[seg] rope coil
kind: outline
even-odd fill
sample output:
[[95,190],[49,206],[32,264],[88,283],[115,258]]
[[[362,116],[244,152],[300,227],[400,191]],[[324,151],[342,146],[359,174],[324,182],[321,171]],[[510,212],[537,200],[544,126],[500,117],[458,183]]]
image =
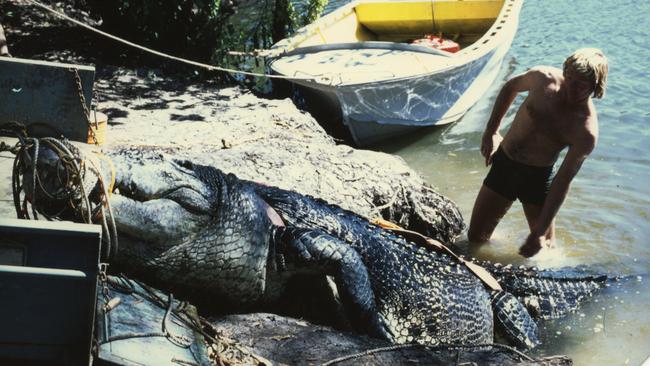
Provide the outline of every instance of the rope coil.
[[[79,150],[66,140],[60,140],[48,137],[40,138],[33,138],[17,134],[19,140],[14,149],[15,155],[12,173],[12,190],[14,205],[18,219],[31,219],[38,220],[40,215],[49,221],[60,219],[68,219],[89,224],[101,224],[103,232],[102,238],[103,260],[109,260],[118,251],[118,235],[113,213],[108,194],[114,185],[115,173],[111,163],[111,182],[109,186],[105,185],[101,169],[93,159],[82,158]],[[51,159],[56,163],[46,167],[39,166],[39,159],[53,153]]]

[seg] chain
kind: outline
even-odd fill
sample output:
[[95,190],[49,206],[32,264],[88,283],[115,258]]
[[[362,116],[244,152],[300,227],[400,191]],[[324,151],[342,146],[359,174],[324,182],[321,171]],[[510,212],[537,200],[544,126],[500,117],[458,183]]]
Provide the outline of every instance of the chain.
[[99,94],[98,90],[94,89],[93,90],[93,95],[91,101],[91,110],[93,111],[95,123],[98,129],[99,123],[99,122],[97,118],[97,111],[99,107],[100,100],[99,98]]
[[104,297],[104,301],[107,305],[110,300],[109,297],[108,280],[107,273],[108,263],[100,263],[99,266],[99,280],[101,284],[102,288],[102,293]]
[[98,141],[94,130],[98,128],[98,123],[95,118],[95,129],[92,129],[92,123],[90,119],[90,112],[86,104],[85,97],[83,93],[83,88],[80,76],[77,69],[72,67],[68,69],[73,75],[74,81],[77,87],[78,95],[79,99],[86,121],[94,144],[97,145]]
[[110,295],[108,287],[108,278],[107,273],[108,263],[99,263],[99,279],[102,289],[102,294],[104,299],[104,303],[102,315],[104,319],[104,336],[103,334],[105,340],[109,339],[110,334],[109,330],[108,321],[108,310],[110,299]]

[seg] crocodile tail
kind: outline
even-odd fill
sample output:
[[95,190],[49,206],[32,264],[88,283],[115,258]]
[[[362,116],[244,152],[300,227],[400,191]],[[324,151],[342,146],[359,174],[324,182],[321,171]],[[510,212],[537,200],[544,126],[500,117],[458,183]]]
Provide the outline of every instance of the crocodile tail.
[[504,334],[511,344],[521,349],[531,349],[540,344],[537,325],[521,302],[510,293],[503,291],[492,291],[491,297],[491,301],[496,325]]
[[497,279],[504,290],[516,296],[526,307],[533,317],[544,319],[552,319],[559,318],[577,310],[582,302],[593,295],[606,285],[609,279],[606,275],[594,275],[582,269],[575,269],[539,270],[522,266],[515,268],[511,266],[501,266],[489,263],[482,263]]

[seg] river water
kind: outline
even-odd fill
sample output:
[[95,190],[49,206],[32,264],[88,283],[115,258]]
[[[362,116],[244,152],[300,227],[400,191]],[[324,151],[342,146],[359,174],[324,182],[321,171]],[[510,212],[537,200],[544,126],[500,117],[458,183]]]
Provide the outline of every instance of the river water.
[[[468,222],[475,197],[488,170],[479,152],[480,139],[499,89],[507,79],[536,65],[561,66],[565,58],[579,47],[596,47],[602,49],[609,59],[610,69],[606,97],[595,101],[600,123],[599,144],[574,180],[570,194],[557,216],[557,248],[543,251],[532,259],[523,259],[516,252],[529,232],[520,203],[515,203],[495,232],[492,240],[477,251],[474,256],[504,263],[522,264],[548,268],[584,265],[595,272],[626,276],[625,280],[611,285],[575,313],[563,319],[539,322],[543,345],[531,352],[534,356],[568,354],[576,365],[639,365],[650,356],[650,157],[650,114],[648,99],[650,95],[650,78],[646,67],[650,58],[650,2],[623,0],[604,2],[597,0],[528,0],[523,4],[518,32],[498,78],[486,95],[458,122],[449,126],[431,128],[374,148],[400,156],[443,194],[455,201]],[[501,132],[505,133],[524,97],[519,95],[504,119]],[[326,6],[325,14],[349,1],[333,0]]]
[[[549,65],[561,67],[563,60],[577,48],[588,46],[601,48],[607,55],[610,65],[607,93],[604,99],[595,99],[600,123],[600,139],[597,147],[583,166],[557,218],[558,245],[556,249],[544,251],[532,259],[525,260],[517,255],[517,249],[529,232],[520,204],[516,202],[498,227],[492,241],[477,251],[476,257],[503,262],[550,267],[586,265],[599,271],[630,276],[628,280],[609,288],[575,314],[563,319],[541,323],[543,345],[536,350],[537,354],[568,354],[577,365],[640,365],[650,354],[650,207],[650,150],[650,113],[648,99],[650,95],[650,79],[647,68],[650,57],[650,3],[634,1],[603,2],[595,0],[528,0],[523,7],[518,31],[499,78],[481,101],[458,122],[450,126],[431,129],[379,147],[383,151],[401,156],[444,194],[455,201],[468,222],[474,200],[487,171],[479,151],[481,136],[500,86],[510,77],[536,65]],[[518,105],[524,100],[520,95],[506,115],[501,132],[505,134]]]

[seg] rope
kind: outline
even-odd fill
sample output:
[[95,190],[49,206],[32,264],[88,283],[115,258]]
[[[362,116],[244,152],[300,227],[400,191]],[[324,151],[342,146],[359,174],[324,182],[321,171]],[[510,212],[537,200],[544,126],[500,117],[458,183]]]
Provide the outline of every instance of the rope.
[[[159,296],[156,290],[139,281],[130,279],[123,273],[118,276],[107,277],[106,281],[110,285],[112,292],[119,292],[125,294],[135,294],[167,310],[165,316],[173,315],[177,319],[194,331],[203,336],[206,341],[215,345],[221,342],[205,329],[213,329],[213,326],[202,317],[195,318],[195,315],[189,313],[188,304],[184,301],[179,302],[175,307],[171,307],[174,298],[169,296],[167,302]],[[166,337],[172,341],[180,342],[179,346],[183,347],[184,343],[189,344],[188,349],[195,359],[197,358],[192,350],[191,343],[184,337],[170,334],[166,327],[166,319],[163,319],[163,327],[162,332],[142,333],[135,333],[125,334],[109,338],[107,334],[104,338],[110,341],[121,339],[127,339],[131,336],[152,337]],[[261,357],[246,351],[247,354],[259,361],[259,365],[270,365],[271,363]],[[134,284],[138,285],[141,289],[137,289]]]
[[26,0],[31,4],[41,8],[59,17],[98,34],[116,41],[152,54],[168,59],[213,71],[219,71],[250,76],[263,77],[274,79],[299,80],[310,81],[316,81],[316,79],[312,77],[292,77],[280,75],[276,75],[261,73],[250,72],[222,67],[203,63],[167,54],[132,42],[108,33],[100,30],[75,19],[65,14],[51,8],[35,0]]
[[[187,339],[184,337],[175,335],[171,333],[167,326],[167,320],[169,316],[173,309],[173,300],[174,302],[173,294],[170,293],[168,296],[168,306],[162,321],[162,332],[169,338],[171,342],[183,348],[187,348],[191,347],[192,341]],[[180,303],[179,307],[184,307],[184,303]]]
[[536,360],[513,347],[496,343],[488,343],[484,344],[469,345],[453,344],[442,344],[433,346],[418,344],[406,344],[374,348],[365,351],[336,358],[321,364],[321,366],[329,366],[346,361],[362,358],[376,353],[385,352],[390,352],[398,350],[413,348],[423,348],[429,350],[438,350],[443,349],[447,350],[454,349],[473,349],[489,347],[501,348],[514,353],[526,360],[530,362],[535,362]]
[[[87,161],[81,158],[79,151],[66,140],[60,140],[48,137],[40,138],[32,138],[17,134],[19,141],[13,149],[16,155],[14,161],[12,173],[12,190],[15,209],[18,218],[38,220],[39,214],[51,221],[59,218],[67,211],[72,210],[72,214],[79,220],[90,225],[99,222],[103,230],[102,240],[106,245],[102,245],[105,261],[114,256],[118,249],[118,239],[117,230],[111,205],[109,199],[109,191],[114,183],[114,169],[111,164],[111,187],[106,187],[101,170],[92,160]],[[45,149],[49,150],[56,155],[55,177],[49,176],[56,189],[54,192],[48,191],[39,171],[43,169],[38,166],[39,157]],[[92,173],[97,177],[97,181],[87,188],[84,183],[84,179],[87,173]],[[31,183],[31,193],[22,178],[24,174],[29,171],[32,175]],[[52,207],[54,203],[59,204],[60,208]],[[32,217],[28,214],[31,207]],[[53,213],[52,209],[59,210]]]
[[101,345],[113,342],[115,341],[124,340],[135,338],[139,338],[160,337],[166,337],[166,335],[162,333],[158,332],[152,332],[148,333],[128,333],[122,334],[108,338],[107,340],[99,344]]
[[[12,136],[19,135],[25,137],[27,137],[28,134],[26,126],[18,122],[12,121],[10,122],[5,122],[0,125],[0,134],[4,136],[5,135]],[[1,143],[4,145],[4,142]]]
[[116,169],[114,164],[110,158],[104,154],[100,152],[95,152],[95,154],[100,160],[104,161],[109,165],[111,172],[111,181],[108,187],[107,192],[108,196],[110,197],[110,196],[113,192],[115,186],[116,180]]
[[[169,294],[166,301],[157,294],[155,290],[140,282],[128,279],[125,275],[121,275],[113,279],[104,278],[103,283],[110,285],[112,291],[127,294],[137,294],[155,305],[165,309],[165,313],[161,321],[161,332],[132,333],[125,333],[109,337],[107,331],[105,331],[105,339],[99,344],[104,344],[116,341],[136,338],[163,337],[177,346],[182,348],[189,349],[196,362],[196,357],[191,350],[193,341],[182,335],[173,334],[168,325],[168,319],[172,315],[189,327],[192,331],[203,332],[186,312],[187,304],[181,300],[175,308],[173,295]],[[105,299],[109,299],[110,295],[107,288],[104,294]],[[105,322],[104,327],[108,328],[108,324],[107,313],[105,312]],[[138,291],[134,285],[135,282],[142,290]]]
[[373,354],[383,352],[387,352],[410,348],[419,347],[423,347],[422,345],[416,344],[406,344],[402,345],[399,345],[383,347],[375,348],[367,350],[359,353],[343,356],[326,362],[320,365],[323,366],[329,366],[338,363],[346,361],[361,358]]
[[464,264],[468,270],[476,276],[488,287],[493,290],[502,291],[502,288],[496,278],[491,273],[481,266],[471,261],[466,260],[455,253],[445,245],[438,241],[411,230],[403,229],[398,225],[381,218],[377,218],[373,219],[368,219],[371,223],[405,238],[417,244],[421,244],[448,255],[450,256],[460,263]]
[[[169,294],[168,300],[165,313],[161,322],[162,332],[133,333],[126,333],[109,337],[99,345],[121,340],[124,340],[134,338],[161,337],[167,338],[169,341],[182,348],[190,348],[192,344],[192,341],[182,336],[174,335],[168,328],[166,324],[169,317],[173,310],[173,295]],[[173,313],[180,319],[183,319],[174,311]],[[152,301],[158,305],[156,302]]]

